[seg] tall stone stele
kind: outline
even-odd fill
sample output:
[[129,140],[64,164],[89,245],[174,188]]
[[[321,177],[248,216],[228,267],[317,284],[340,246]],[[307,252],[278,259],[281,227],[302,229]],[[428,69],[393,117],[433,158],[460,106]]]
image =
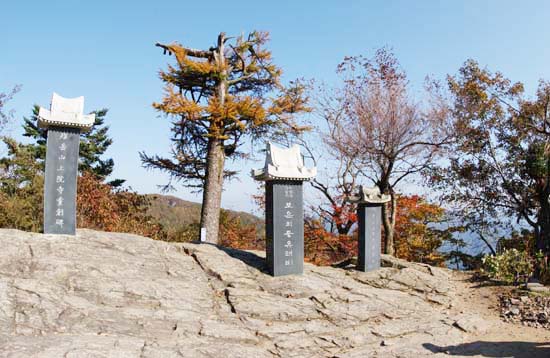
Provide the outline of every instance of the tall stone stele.
[[76,235],[76,197],[78,162],[80,133],[91,129],[95,121],[95,114],[83,115],[84,97],[79,97],[70,99],[64,98],[54,92],[49,110],[40,107],[38,117],[38,125],[47,130],[47,142],[45,168],[44,205],[44,234],[59,234]]
[[357,214],[358,218],[359,233],[358,240],[358,252],[357,269],[364,272],[375,270],[380,268],[381,251],[381,209],[384,204],[390,201],[390,196],[382,194],[377,186],[371,188],[360,186],[359,191],[355,196],[348,198],[349,202],[358,204]]
[[306,168],[299,148],[296,144],[290,148],[280,148],[268,142],[264,168],[253,170],[252,174],[255,179],[266,182],[265,208],[266,222],[266,258],[269,271],[272,276],[278,276],[303,273],[304,247],[303,193],[303,182],[312,179],[316,174],[316,168]]

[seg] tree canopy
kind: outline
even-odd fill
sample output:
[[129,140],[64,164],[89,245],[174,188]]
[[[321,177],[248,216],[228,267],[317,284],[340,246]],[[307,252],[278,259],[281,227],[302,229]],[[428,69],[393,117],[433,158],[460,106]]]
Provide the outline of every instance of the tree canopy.
[[391,196],[391,202],[383,206],[383,222],[386,238],[384,252],[393,255],[395,249],[393,240],[397,209],[397,186],[403,181],[426,170],[440,153],[443,145],[450,138],[445,126],[448,119],[446,109],[437,97],[433,96],[430,102],[423,105],[413,100],[409,92],[406,74],[400,66],[394,54],[383,47],[370,58],[360,56],[348,57],[337,67],[342,83],[340,87],[325,90],[320,104],[322,115],[329,129],[324,136],[324,141],[337,156],[346,169],[344,173],[348,176],[355,170],[348,183],[363,181],[364,185],[377,185],[381,192]]
[[203,192],[201,227],[206,230],[208,242],[217,242],[222,187],[224,178],[232,176],[236,173],[225,168],[225,158],[238,158],[248,155],[239,149],[246,138],[253,140],[306,130],[295,122],[294,114],[309,110],[303,84],[299,81],[292,82],[286,88],[280,81],[282,70],[273,63],[271,53],[266,47],[268,40],[268,33],[255,31],[246,36],[228,37],[222,32],[218,37],[215,45],[206,50],[198,50],[183,46],[177,43],[156,45],[175,57],[175,65],[169,64],[166,70],[161,70],[159,74],[165,85],[163,100],[153,104],[154,108],[171,119],[172,127],[172,145],[170,158],[140,153],[144,166],[169,173],[170,181],[164,188],[169,189],[174,181]]
[[550,84],[544,81],[540,82],[535,98],[530,99],[525,96],[523,83],[514,83],[498,72],[494,73],[481,67],[474,60],[468,60],[454,76],[449,76],[447,81],[450,109],[454,120],[452,128],[456,136],[447,153],[448,160],[433,172],[431,179],[442,190],[444,199],[459,211],[469,230],[475,233],[494,250],[493,245],[498,238],[508,235],[520,227],[529,227],[535,232],[536,248],[546,253],[550,252],[550,121]]

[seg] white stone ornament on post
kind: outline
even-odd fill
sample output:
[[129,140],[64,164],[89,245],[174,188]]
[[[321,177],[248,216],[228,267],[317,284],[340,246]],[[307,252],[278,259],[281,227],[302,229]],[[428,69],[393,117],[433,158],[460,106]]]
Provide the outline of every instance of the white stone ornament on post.
[[366,272],[380,268],[381,248],[381,207],[391,199],[389,195],[381,194],[380,189],[376,186],[371,188],[359,186],[359,191],[357,195],[349,198],[347,201],[358,204],[357,212],[359,229],[358,242],[358,252],[357,269]]
[[50,110],[40,107],[38,117],[38,126],[47,130],[47,146],[46,150],[44,196],[44,234],[59,234],[76,235],[76,196],[79,148],[80,135],[81,131],[89,131],[95,123],[95,114],[83,115],[84,97],[70,99],[64,98],[55,93],[53,93]]
[[306,168],[298,145],[288,148],[280,148],[268,142],[264,168],[253,170],[252,175],[255,179],[266,182],[266,205],[265,209],[266,217],[266,259],[270,274],[274,276],[303,273],[304,245],[303,196],[303,182],[312,179],[316,174],[316,168]]

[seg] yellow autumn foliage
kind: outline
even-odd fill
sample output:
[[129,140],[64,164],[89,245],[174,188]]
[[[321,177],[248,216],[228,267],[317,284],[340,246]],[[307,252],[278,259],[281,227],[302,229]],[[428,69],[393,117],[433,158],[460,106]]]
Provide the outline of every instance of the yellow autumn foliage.
[[213,73],[220,72],[221,69],[217,66],[215,62],[207,60],[191,59],[187,56],[187,53],[184,47],[176,43],[166,46],[175,56],[178,64],[181,69],[186,71],[193,72],[205,75],[209,75]]
[[237,108],[240,115],[242,117],[249,119],[253,124],[255,126],[261,125],[265,121],[267,113],[266,112],[261,101],[257,98],[253,98],[249,96],[245,96],[240,98],[239,102],[237,102]]
[[163,97],[163,101],[160,103],[153,103],[153,107],[156,109],[169,114],[184,115],[191,120],[196,120],[200,119],[204,110],[203,106],[192,100],[187,99],[186,97],[182,96],[174,91],[174,87],[171,85],[167,85],[165,88],[166,95]]

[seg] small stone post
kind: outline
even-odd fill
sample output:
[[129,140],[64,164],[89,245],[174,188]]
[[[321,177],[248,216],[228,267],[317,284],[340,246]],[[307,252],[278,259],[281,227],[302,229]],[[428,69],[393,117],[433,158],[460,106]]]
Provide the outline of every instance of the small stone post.
[[357,214],[358,218],[359,233],[358,240],[358,250],[357,269],[364,272],[372,271],[380,268],[381,248],[381,211],[382,205],[390,200],[390,196],[381,194],[378,187],[370,188],[365,188],[360,185],[358,195],[348,199],[348,201],[358,204]]
[[290,148],[279,148],[269,142],[267,146],[266,160],[264,168],[252,171],[253,178],[266,182],[265,212],[266,218],[266,258],[270,274],[274,276],[278,276],[303,273],[304,245],[303,196],[303,181],[311,180],[316,174],[316,168],[305,168],[303,158],[300,153],[300,148],[296,145]]
[[69,99],[63,98],[54,92],[49,110],[40,107],[38,118],[38,126],[47,129],[47,146],[46,150],[44,196],[44,234],[59,234],[76,235],[76,195],[80,133],[91,129],[95,121],[95,114],[83,115],[84,97]]

